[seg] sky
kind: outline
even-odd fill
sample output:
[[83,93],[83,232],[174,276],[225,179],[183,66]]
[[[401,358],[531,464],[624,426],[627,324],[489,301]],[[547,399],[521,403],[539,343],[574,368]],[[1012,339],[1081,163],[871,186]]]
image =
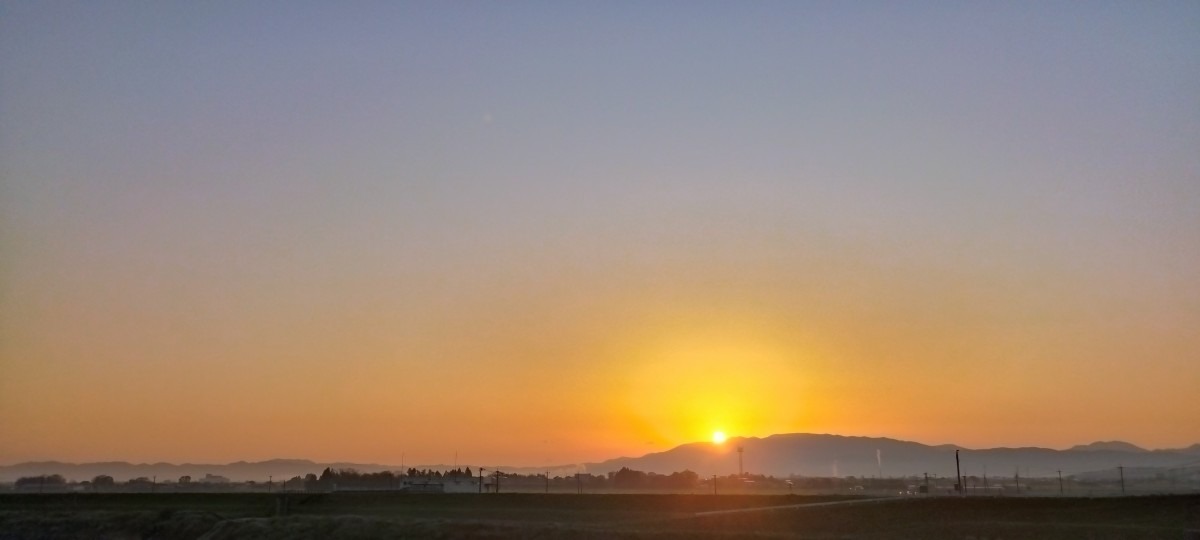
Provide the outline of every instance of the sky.
[[1056,447],[1117,438],[1155,449],[1200,443],[1200,3],[1194,2],[115,2],[7,1],[0,8],[0,464],[43,459],[219,462],[284,457],[383,463],[562,464],[642,454],[712,437],[802,432],[884,436],[935,444]]

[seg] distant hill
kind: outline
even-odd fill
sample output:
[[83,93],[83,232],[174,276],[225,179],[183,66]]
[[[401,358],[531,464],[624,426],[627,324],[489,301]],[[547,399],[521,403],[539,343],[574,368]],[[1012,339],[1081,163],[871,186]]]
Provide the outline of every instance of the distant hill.
[[267,481],[269,476],[278,481],[311,473],[319,475],[327,466],[335,469],[352,468],[364,472],[376,472],[386,470],[399,470],[399,467],[374,464],[340,463],[321,463],[300,459],[275,459],[259,462],[248,462],[242,461],[225,464],[194,464],[103,462],[75,464],[54,461],[22,463],[8,466],[0,466],[0,481],[9,482],[23,476],[34,476],[44,474],[60,474],[70,480],[89,480],[100,474],[112,476],[118,482],[138,477],[157,477],[159,481],[174,480],[186,475],[198,480],[209,474],[226,477],[234,481]]
[[1129,452],[1137,453],[1140,452],[1147,452],[1147,450],[1127,442],[1119,441],[1099,441],[1084,445],[1077,445],[1069,449],[1071,451],[1106,451]]
[[[1021,476],[1053,476],[1060,470],[1066,475],[1080,474],[1103,475],[1121,464],[1127,471],[1196,466],[1200,461],[1200,444],[1180,449],[1148,450],[1120,441],[1097,442],[1061,450],[1034,447],[974,449],[953,445],[930,445],[887,438],[795,433],[764,437],[732,438],[720,446],[709,442],[685,444],[663,452],[578,465],[572,464],[549,468],[553,475],[571,474],[581,470],[600,475],[623,467],[665,474],[688,469],[703,475],[737,473],[739,445],[743,448],[744,469],[750,473],[784,476],[791,474],[820,477],[837,476],[899,476],[922,475],[954,476],[954,450],[960,450],[963,475],[982,475],[985,466],[990,476],[1011,478],[1019,468]],[[78,464],[50,461],[0,466],[0,482],[14,482],[18,477],[58,473],[71,480],[88,480],[100,474],[112,475],[116,481],[157,476],[159,481],[174,480],[185,475],[197,480],[210,473],[238,481],[266,481],[269,476],[277,481],[311,473],[319,474],[327,467],[338,469],[352,468],[362,472],[399,471],[402,466],[341,462],[323,463],[300,459],[277,459],[258,462],[239,462],[224,464],[192,464],[107,462]],[[500,467],[505,471],[526,474],[542,473],[546,468]],[[448,465],[411,465],[419,469],[448,470]]]
[[1053,476],[1060,470],[1066,475],[1110,469],[1120,465],[1131,467],[1173,467],[1196,460],[1198,444],[1186,449],[1149,451],[1128,443],[1102,442],[1061,450],[1034,447],[971,449],[953,445],[934,446],[887,438],[857,437],[823,434],[781,434],[760,438],[731,438],[722,445],[707,443],[693,443],[639,457],[628,457],[587,464],[588,472],[602,473],[626,467],[649,472],[666,473],[686,469],[705,475],[737,473],[738,467],[737,447],[743,447],[744,468],[748,472],[780,476],[794,474],[805,476],[903,476],[924,474],[951,476],[955,475],[955,450],[960,450],[963,475],[983,475],[985,466],[990,476],[1012,477],[1019,469],[1021,476]]
[[[98,462],[78,464],[54,461],[28,462],[0,467],[0,482],[12,482],[21,477],[58,473],[69,480],[84,481],[102,474],[111,476],[119,482],[138,477],[157,477],[158,481],[174,481],[185,474],[198,481],[209,474],[226,477],[232,481],[253,481],[266,482],[270,476],[276,482],[311,473],[319,475],[325,468],[340,469],[354,469],[361,472],[399,471],[411,467],[421,470],[450,470],[452,466],[443,464],[431,465],[412,464],[407,466],[342,462],[318,462],[302,459],[274,459],[258,462],[241,461],[227,464],[193,464],[106,462]],[[526,474],[543,473],[547,468],[500,467],[505,471]],[[572,474],[580,469],[577,464],[549,469],[554,474]],[[474,471],[479,465],[470,465]]]

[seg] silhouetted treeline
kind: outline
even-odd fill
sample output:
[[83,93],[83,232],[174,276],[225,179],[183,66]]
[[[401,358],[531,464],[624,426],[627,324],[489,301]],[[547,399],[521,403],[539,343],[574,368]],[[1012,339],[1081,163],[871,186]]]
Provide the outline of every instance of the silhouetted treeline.
[[[939,493],[953,491],[954,477],[808,477],[792,476],[784,478],[758,474],[703,476],[688,470],[667,474],[639,471],[625,467],[602,475],[583,473],[553,476],[547,473],[521,474],[483,470],[464,467],[445,471],[410,468],[405,471],[362,472],[352,469],[326,469],[319,474],[251,481],[233,481],[223,476],[208,474],[194,479],[187,475],[174,479],[138,477],[119,482],[105,473],[83,481],[68,480],[58,473],[23,477],[10,484],[0,484],[0,491],[13,490],[29,493],[76,492],[113,493],[264,492],[397,491],[424,492],[488,492],[537,491],[560,493],[620,491],[661,491],[707,493],[770,492],[889,492],[894,494]],[[1043,478],[965,476],[963,482],[969,493],[1005,494],[1052,493],[1114,493],[1118,492],[1163,493],[1196,490],[1200,485],[1200,468],[1180,468],[1171,471],[1179,474],[1142,478],[1126,478],[1124,482],[1107,478],[1082,479],[1072,476]]]
[[18,488],[27,487],[56,486],[62,486],[66,484],[65,478],[57,474],[43,475],[31,477],[23,477],[18,479],[15,484]]
[[639,471],[623,467],[619,470],[608,474],[614,488],[621,489],[690,489],[696,486],[699,480],[699,475],[693,471],[687,470],[664,475]]
[[[549,477],[543,474],[528,474],[502,473],[500,479],[501,487],[526,490],[540,488],[561,490],[575,488],[688,490],[696,486],[700,476],[691,470],[664,475],[623,468],[604,476],[586,474]],[[494,471],[488,473],[481,479],[472,475],[472,470],[468,468],[445,471],[423,470],[412,468],[402,474],[396,474],[390,471],[364,473],[351,469],[335,470],[327,467],[318,478],[311,476],[304,482],[304,490],[311,491],[358,490],[380,490],[399,489],[418,484],[444,484],[450,482],[482,482],[490,487],[498,481]]]
[[350,469],[335,470],[327,467],[319,477],[310,474],[305,478],[304,489],[308,491],[359,490],[386,490],[401,489],[407,485],[422,483],[442,483],[447,480],[467,481],[471,479],[472,470],[468,467],[452,469],[448,471],[422,470],[411,468],[400,474],[389,471],[365,473]]

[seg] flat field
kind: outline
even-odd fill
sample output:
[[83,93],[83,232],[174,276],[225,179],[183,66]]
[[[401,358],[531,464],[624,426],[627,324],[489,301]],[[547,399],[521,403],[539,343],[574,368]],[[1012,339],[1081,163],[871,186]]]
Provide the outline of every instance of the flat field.
[[0,539],[30,538],[161,539],[294,538],[540,538],[645,539],[690,538],[829,538],[896,539],[920,538],[1160,539],[1200,538],[1200,495],[1151,496],[1119,498],[961,498],[947,497],[868,499],[839,496],[687,495],[631,494],[411,494],[378,492],[286,495],[254,494],[13,494],[0,496]]

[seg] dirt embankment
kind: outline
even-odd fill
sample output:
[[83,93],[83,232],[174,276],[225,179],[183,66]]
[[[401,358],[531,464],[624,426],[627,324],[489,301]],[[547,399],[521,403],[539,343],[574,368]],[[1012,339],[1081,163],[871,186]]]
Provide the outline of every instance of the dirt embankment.
[[[94,540],[232,540],[249,538],[267,540],[361,540],[381,538],[464,539],[531,539],[636,540],[643,539],[674,540],[709,536],[704,534],[657,531],[618,531],[560,524],[503,523],[480,521],[409,519],[399,520],[360,516],[302,516],[225,519],[213,513],[178,511],[156,512],[85,512],[56,515],[43,513],[20,515],[11,512],[0,514],[0,540],[44,540],[71,539]],[[731,538],[726,534],[716,534],[717,538]]]
[[138,539],[189,540],[197,539],[211,530],[225,518],[212,512],[172,510],[155,511],[85,511],[63,512],[28,512],[14,511],[0,512],[0,540],[49,539],[113,540]]

